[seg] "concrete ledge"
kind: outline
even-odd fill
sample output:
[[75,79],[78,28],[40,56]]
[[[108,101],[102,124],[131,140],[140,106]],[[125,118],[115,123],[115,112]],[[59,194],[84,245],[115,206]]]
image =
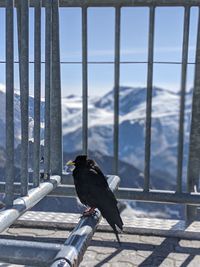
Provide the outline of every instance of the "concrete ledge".
[[[152,236],[125,234],[120,234],[120,239],[123,245],[119,248],[114,235],[108,232],[96,232],[89,246],[79,267],[92,267],[96,266],[113,267],[126,267],[141,266],[156,267],[160,266],[164,267],[177,266],[193,266],[198,267],[200,260],[200,254],[199,250],[200,246],[200,241],[189,240],[185,240],[178,238],[169,238]],[[42,250],[47,249],[46,253],[49,262],[62,246],[64,240],[71,234],[67,230],[28,228],[11,228],[6,231],[4,237],[1,237],[2,243],[6,242],[7,235],[10,236],[9,241],[6,246],[11,248],[11,246],[15,244],[16,239],[20,240],[21,244],[25,246],[28,252],[25,256],[27,257],[33,255],[31,248],[36,248],[35,252],[36,256],[34,260],[38,258],[42,251],[37,254],[38,244]],[[23,265],[15,265],[7,263],[0,263],[0,267],[28,267]],[[47,262],[45,262],[43,257],[37,266],[46,266]],[[22,256],[18,261],[22,263]],[[10,256],[14,258],[14,253]],[[21,256],[18,253],[18,258]],[[19,242],[16,242],[17,246]]]
[[[131,218],[123,215],[124,227],[124,233],[133,234],[138,234],[153,235],[169,237],[177,237],[189,239],[200,240],[200,221],[195,221],[189,225],[186,225],[185,221],[181,220],[158,219],[146,218]],[[31,211],[27,212],[21,217],[16,221],[15,226],[31,227],[48,228],[53,228],[70,230],[74,228],[77,224],[80,218],[80,214],[70,213],[39,212],[38,212]],[[113,231],[104,219],[103,218],[97,228],[98,231]]]

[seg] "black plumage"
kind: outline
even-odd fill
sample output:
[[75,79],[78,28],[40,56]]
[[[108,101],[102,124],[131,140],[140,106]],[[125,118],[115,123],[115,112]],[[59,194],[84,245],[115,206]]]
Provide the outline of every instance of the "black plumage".
[[122,230],[123,224],[117,205],[117,201],[113,193],[110,189],[108,185],[107,181],[104,175],[96,163],[92,159],[87,159],[87,155],[81,155],[77,156],[73,163],[75,167],[73,171],[74,182],[77,194],[80,200],[84,205],[89,206],[93,211],[95,207],[98,208],[103,216],[107,221],[115,232],[118,242],[120,243],[118,232],[116,226]]

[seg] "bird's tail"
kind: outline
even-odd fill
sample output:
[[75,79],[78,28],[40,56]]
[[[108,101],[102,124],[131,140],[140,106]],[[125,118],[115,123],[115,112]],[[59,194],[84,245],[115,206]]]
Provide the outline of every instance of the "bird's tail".
[[116,224],[112,224],[111,226],[113,229],[117,239],[119,246],[121,246],[121,243],[118,232],[115,225]]
[[120,228],[121,232],[123,229],[123,222],[119,212],[119,210],[117,210],[118,212],[118,217],[116,221],[116,225]]

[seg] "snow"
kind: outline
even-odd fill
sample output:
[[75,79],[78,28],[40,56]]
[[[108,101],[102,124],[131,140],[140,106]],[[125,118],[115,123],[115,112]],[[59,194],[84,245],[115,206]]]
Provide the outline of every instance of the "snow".
[[[152,125],[151,129],[152,135],[152,148],[151,152],[152,162],[152,170],[157,169],[158,167],[156,163],[159,158],[159,167],[161,170],[167,167],[172,176],[174,175],[176,167],[176,156],[178,133],[180,97],[180,94],[178,93],[160,88],[153,88],[152,111]],[[120,108],[124,109],[120,113],[119,119],[120,143],[120,158],[128,161],[133,160],[135,165],[140,169],[144,169],[144,154],[145,126],[146,120],[146,88],[136,88],[124,87],[120,89]],[[113,122],[114,120],[113,108],[114,104],[113,97],[113,90],[102,97],[89,102],[88,112],[89,130],[89,139],[93,149],[112,155]],[[71,133],[81,129],[82,120],[77,118],[82,115],[81,99],[79,99],[79,110],[77,109],[73,114],[73,121],[70,115],[65,120],[69,122],[64,127],[64,133],[70,132]],[[186,96],[186,108],[185,112],[186,116],[185,125],[185,147],[188,143],[189,129],[191,109],[191,98],[192,96],[191,91]],[[76,101],[70,102],[67,107],[74,110],[77,108],[77,98]]]
[[5,85],[1,83],[0,84],[0,92],[5,93],[6,92]]
[[[153,88],[152,108],[151,145],[151,166],[152,170],[159,168],[167,168],[172,175],[175,175],[178,132],[179,116],[180,94],[175,92],[160,88]],[[144,166],[144,153],[146,114],[146,97],[147,89],[140,87],[136,88],[126,87],[121,87],[120,92],[119,105],[120,109],[119,124],[119,154],[121,159],[127,161],[133,161],[137,168],[143,170]],[[113,110],[114,104],[114,91],[112,90],[102,97],[94,97],[88,98],[88,132],[90,149],[113,156],[113,132],[114,114]],[[71,95],[62,99],[62,114],[63,130],[64,150],[69,151],[77,150],[81,148],[82,128],[82,96]],[[185,126],[185,146],[188,146],[191,114],[192,89],[186,95]],[[20,125],[20,101],[19,92],[15,91],[15,132],[16,144],[20,141],[21,132]],[[5,86],[0,83],[0,92],[1,96],[0,103],[2,110],[0,117],[1,128],[5,130]],[[33,97],[30,96],[30,134],[29,138],[33,138],[33,110],[34,104]],[[41,122],[41,129],[43,135],[44,133],[44,118]],[[44,115],[44,101],[41,110]],[[2,137],[1,144],[6,142]],[[157,162],[159,159],[159,167]]]

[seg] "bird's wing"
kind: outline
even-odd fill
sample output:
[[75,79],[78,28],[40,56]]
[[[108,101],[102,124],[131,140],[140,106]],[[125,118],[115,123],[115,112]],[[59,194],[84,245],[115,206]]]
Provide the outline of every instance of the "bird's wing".
[[93,160],[87,160],[90,162],[90,166],[94,168],[97,172],[99,174],[104,176],[104,175],[101,170],[97,163]]
[[99,166],[93,166],[89,168],[86,168],[84,171],[84,173],[85,179],[87,180],[89,184],[100,186],[101,186],[106,189],[106,188],[110,187],[108,185],[108,183],[106,178],[98,167]]
[[[108,187],[108,183],[106,178],[105,176],[99,167],[97,163],[93,160],[88,159],[87,164],[86,172],[89,172],[85,175],[87,175],[91,176],[92,180],[91,182],[97,180],[97,182],[102,184],[103,185],[107,188]],[[98,176],[98,180],[97,179]],[[94,177],[95,176],[97,177]]]
[[105,188],[93,184],[89,184],[91,185],[88,185],[88,189],[90,197],[95,204],[95,208],[96,206],[101,212],[103,216],[113,228],[113,230],[115,225],[116,225],[121,229],[122,229],[123,223],[121,219],[119,211],[117,205],[117,201],[113,193],[110,189],[109,187],[105,189]]

